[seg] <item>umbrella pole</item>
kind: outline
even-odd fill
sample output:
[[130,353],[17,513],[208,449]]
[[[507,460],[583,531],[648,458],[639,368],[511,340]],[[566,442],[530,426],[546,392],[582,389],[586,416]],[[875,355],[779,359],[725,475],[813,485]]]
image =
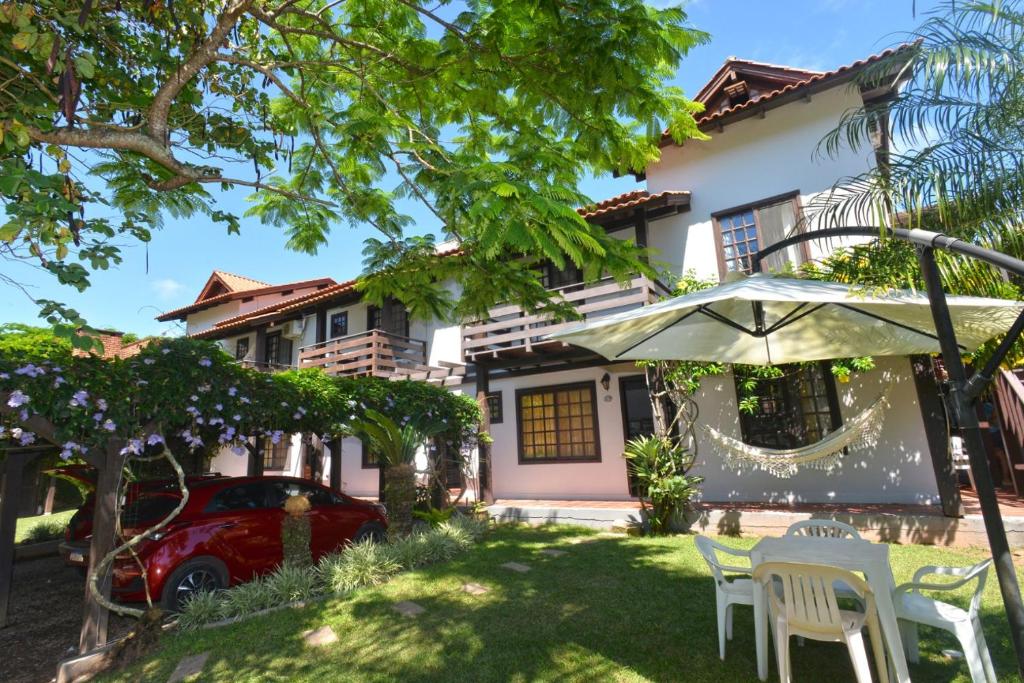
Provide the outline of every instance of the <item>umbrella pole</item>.
[[968,392],[966,372],[961,357],[932,247],[918,247],[918,256],[926,286],[932,314],[942,351],[942,355],[949,377],[952,411],[960,430],[973,474],[988,539],[1003,600],[1018,663],[1018,670],[1024,678],[1024,608],[1015,569],[988,464],[985,447],[975,407],[977,392]]

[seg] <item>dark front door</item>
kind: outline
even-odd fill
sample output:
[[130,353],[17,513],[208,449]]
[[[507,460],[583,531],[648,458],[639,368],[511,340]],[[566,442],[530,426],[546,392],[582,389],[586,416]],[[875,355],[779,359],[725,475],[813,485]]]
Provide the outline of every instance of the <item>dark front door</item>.
[[[654,434],[654,419],[645,375],[636,375],[619,379],[625,441]],[[631,467],[627,466],[629,493],[635,496],[638,490],[637,483]]]

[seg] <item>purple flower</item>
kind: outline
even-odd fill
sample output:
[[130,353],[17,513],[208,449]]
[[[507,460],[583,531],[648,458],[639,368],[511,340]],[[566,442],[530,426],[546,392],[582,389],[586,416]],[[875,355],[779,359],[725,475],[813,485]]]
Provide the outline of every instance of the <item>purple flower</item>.
[[199,365],[203,367],[210,367],[212,366],[212,362],[209,358],[205,357],[204,357],[199,360]]
[[198,436],[194,435],[188,430],[183,430],[180,435],[193,450],[198,447],[203,445],[202,439]]
[[164,443],[164,438],[160,434],[154,433],[150,434],[146,440],[146,445],[151,446]]
[[53,387],[58,388],[67,382],[62,376],[57,376],[54,378]]
[[297,412],[293,414],[293,419],[298,420],[302,419],[303,415],[303,413],[299,412]]
[[236,414],[232,416],[232,419],[236,422],[240,422],[242,418],[241,415],[237,414]]
[[104,414],[101,412],[96,412],[98,413],[94,413],[92,417],[95,422],[100,422],[104,419]]
[[249,404],[251,403],[250,399],[244,396],[243,396],[239,399],[241,403],[245,404]]
[[4,380],[8,380],[10,379],[10,375],[6,372],[2,372],[1,374],[0,372],[0,379]]
[[153,365],[155,362],[155,360],[151,358],[145,358],[143,361],[144,364],[149,365]]
[[124,456],[131,455],[141,455],[143,448],[143,443],[141,439],[134,438],[129,440],[128,445],[121,449],[120,455]]
[[141,379],[136,382],[137,386],[143,386],[148,385],[149,382]]
[[14,390],[9,397],[7,404],[10,407],[15,408],[26,404],[30,401],[30,397],[19,390]]
[[19,417],[20,421],[25,422],[29,419],[29,413],[27,409],[22,409],[19,414]]
[[76,407],[85,406],[89,395],[87,391],[83,390],[77,390],[73,395],[68,404],[72,407]]
[[161,353],[165,355],[170,353],[171,351],[171,349],[167,348],[163,348],[162,350],[161,348]]
[[115,431],[117,427],[115,423],[110,419],[106,419],[101,425],[104,430],[111,432]]
[[18,428],[12,428],[11,433],[13,438],[18,439],[20,446],[26,446],[35,442],[36,437],[34,433]]
[[224,422],[223,418],[218,417],[214,417],[209,420],[208,424],[211,426],[221,425],[225,423]]
[[104,399],[100,398],[101,399],[97,399],[96,404],[97,408],[101,411],[106,411],[108,407],[107,403]]
[[216,411],[220,411],[223,409],[223,405],[221,403],[217,403],[214,407]]
[[194,406],[190,405],[186,407],[185,411],[194,417],[200,416],[199,410]]
[[276,445],[280,443],[283,435],[283,431],[278,430],[271,433],[271,438],[272,444]]
[[191,401],[195,402],[199,400],[199,397],[196,395],[191,395],[190,398]]
[[15,370],[15,374],[28,376],[33,378],[46,373],[45,369],[37,366],[31,363],[30,363]]
[[244,446],[240,445],[234,445],[231,449],[234,454],[241,456],[247,454],[247,450]]
[[237,392],[237,387],[233,386],[228,389],[228,395],[232,397],[236,396]]

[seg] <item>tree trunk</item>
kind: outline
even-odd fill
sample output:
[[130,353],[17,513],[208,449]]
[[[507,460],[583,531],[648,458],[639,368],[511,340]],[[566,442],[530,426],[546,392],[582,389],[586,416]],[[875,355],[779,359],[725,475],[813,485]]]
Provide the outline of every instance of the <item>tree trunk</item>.
[[[122,457],[119,452],[123,444],[118,441],[108,444],[103,465],[99,470],[95,501],[93,530],[89,554],[89,577],[96,566],[114,547],[115,521],[115,505],[122,464]],[[106,643],[109,611],[96,600],[89,589],[89,582],[86,580],[84,618],[80,636],[80,649],[82,653],[88,652]],[[109,568],[99,582],[103,596],[109,599],[111,592],[111,572]]]
[[412,512],[416,497],[415,476],[414,466],[410,464],[388,466],[385,471],[385,478],[386,504],[388,510],[391,533],[398,536],[406,536],[411,532],[413,519]]

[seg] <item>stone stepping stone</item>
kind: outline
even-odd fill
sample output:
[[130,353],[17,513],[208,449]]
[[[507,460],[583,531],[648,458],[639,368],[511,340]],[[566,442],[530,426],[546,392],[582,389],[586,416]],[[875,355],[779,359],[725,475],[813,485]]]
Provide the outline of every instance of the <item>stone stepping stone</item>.
[[490,590],[488,588],[480,584],[476,583],[467,583],[462,586],[462,590],[467,593],[474,596],[481,595],[486,593]]
[[559,557],[567,554],[566,551],[556,549],[552,548],[545,548],[540,551],[540,555],[541,554],[552,557]]
[[508,569],[515,572],[521,573],[525,573],[530,571],[530,567],[524,564],[516,562],[508,562],[501,565],[501,567]]
[[305,645],[313,647],[324,646],[338,642],[338,637],[331,627],[326,625],[319,628],[305,631],[302,635]]
[[394,605],[393,609],[403,616],[406,617],[415,617],[424,612],[425,612],[425,608],[411,601],[402,601]]
[[182,658],[168,679],[167,683],[181,683],[201,673],[209,656],[208,652]]

